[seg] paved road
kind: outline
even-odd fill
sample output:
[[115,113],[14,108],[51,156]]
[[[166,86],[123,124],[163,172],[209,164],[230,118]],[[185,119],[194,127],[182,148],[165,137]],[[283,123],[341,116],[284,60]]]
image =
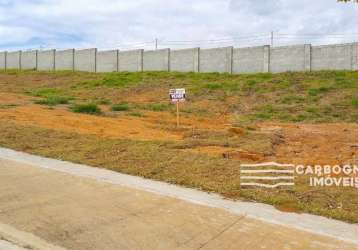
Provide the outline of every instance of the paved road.
[[15,245],[9,242],[4,240],[0,240],[0,250],[26,250],[26,249]]
[[[9,237],[20,245],[40,249],[58,249],[62,248],[73,249],[229,249],[358,249],[358,246],[326,237],[287,227],[279,226],[252,219],[217,208],[208,207],[191,203],[181,200],[123,186],[110,184],[95,180],[32,166],[8,160],[0,159],[0,240]],[[6,230],[6,226],[14,230]]]

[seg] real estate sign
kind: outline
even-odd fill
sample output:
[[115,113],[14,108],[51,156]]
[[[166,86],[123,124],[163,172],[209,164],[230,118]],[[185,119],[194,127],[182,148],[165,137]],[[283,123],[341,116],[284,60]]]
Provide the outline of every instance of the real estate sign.
[[181,89],[171,89],[169,90],[170,100],[173,102],[184,102],[186,98],[186,92],[184,88],[179,88]]

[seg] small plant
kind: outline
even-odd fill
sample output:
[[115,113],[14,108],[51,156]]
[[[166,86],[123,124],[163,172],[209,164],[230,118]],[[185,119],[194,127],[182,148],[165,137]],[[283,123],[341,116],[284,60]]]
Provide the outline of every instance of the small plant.
[[122,102],[124,103],[120,103],[112,105],[111,110],[114,111],[126,111],[130,110],[130,107],[128,103]]
[[223,87],[223,85],[222,84],[214,83],[209,83],[205,85],[205,88],[211,90],[215,90],[222,89]]
[[100,114],[102,113],[101,109],[96,105],[98,104],[92,103],[86,103],[84,104],[76,104],[71,107],[71,110],[74,112],[79,113],[96,114]]
[[331,89],[327,87],[320,87],[318,88],[313,88],[308,90],[308,94],[311,96],[317,96],[319,94],[328,92]]
[[352,99],[352,103],[353,107],[358,108],[358,97],[356,97]]
[[19,105],[16,104],[0,104],[0,109],[8,109],[13,108]]
[[43,105],[54,106],[62,104],[68,104],[70,99],[71,98],[59,96],[50,96],[46,98],[41,100],[36,100],[35,103],[38,104]]
[[128,114],[131,116],[140,117],[144,117],[144,115],[140,112],[132,112]]
[[301,96],[295,95],[288,95],[284,96],[281,100],[281,103],[286,104],[295,104],[304,102],[305,98]]
[[37,97],[41,97],[45,98],[58,95],[61,91],[57,89],[53,88],[41,88],[43,89],[38,89],[34,91],[30,92],[30,94]]
[[149,104],[144,108],[146,109],[157,112],[170,110],[171,106],[170,104],[164,104],[158,103],[160,104]]
[[99,99],[101,100],[97,100],[96,103],[100,105],[111,105],[112,103],[113,102],[109,99]]

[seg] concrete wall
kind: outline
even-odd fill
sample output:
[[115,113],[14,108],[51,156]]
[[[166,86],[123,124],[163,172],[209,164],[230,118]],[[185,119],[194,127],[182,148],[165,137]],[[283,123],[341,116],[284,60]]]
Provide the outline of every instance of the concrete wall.
[[36,70],[37,68],[37,51],[23,51],[21,54],[21,59],[20,61],[21,65],[21,69],[24,70]]
[[172,50],[170,53],[170,71],[187,72],[199,72],[199,53],[200,49],[198,48],[191,48],[193,49]]
[[96,59],[97,49],[93,49],[75,50],[74,63],[74,69],[75,71],[79,71],[96,72]]
[[232,61],[233,47],[226,47],[222,48],[206,49],[200,50],[199,63],[199,68],[200,72],[219,72],[221,73],[226,72],[231,73],[232,71]]
[[338,44],[340,45],[312,46],[312,57],[311,61],[312,65],[312,70],[352,70],[352,44]]
[[6,68],[6,53],[8,52],[0,52],[0,70],[5,70]]
[[169,62],[170,50],[168,49],[162,49],[160,50],[144,51],[143,56],[143,70],[146,71],[169,71]]
[[347,70],[358,70],[358,42],[349,44],[341,44],[320,46],[302,45],[279,47],[264,46],[247,48],[237,48],[229,47],[209,49],[191,48],[193,49],[172,50],[166,49],[151,51],[136,50],[130,51],[120,51],[116,50],[106,51],[97,51],[97,49],[74,50],[74,49],[58,51],[52,50],[43,51],[7,52],[0,52],[0,69],[27,69],[50,70],[71,70],[95,72],[138,71],[170,71],[193,72],[225,72],[237,74],[244,73],[272,72],[274,73],[290,71]]
[[261,47],[242,48],[234,49],[233,52],[233,73],[235,74],[246,73],[252,73],[267,72],[268,66],[267,67],[268,62],[267,58],[269,58],[269,56],[264,54],[268,52],[266,51],[264,46],[259,46]]
[[57,50],[55,54],[55,70],[74,70],[74,49],[71,49],[67,50],[63,50],[61,51]]
[[124,51],[120,51],[118,55],[118,71],[123,72],[121,71],[135,72],[139,71],[143,71],[143,51],[141,48],[140,50]]
[[6,68],[9,69],[20,69],[20,63],[21,51],[18,51],[14,52],[8,52],[7,55]]
[[355,43],[351,45],[352,47],[352,70],[358,70],[358,43]]
[[96,65],[97,72],[114,72],[118,70],[118,50],[113,50],[109,51],[97,51],[97,61],[96,59],[97,67]]
[[296,45],[298,46],[293,46],[277,47],[271,48],[270,53],[270,72],[277,73],[281,72],[294,71],[309,71],[311,62],[310,61],[310,53],[311,48],[310,45]]
[[55,55],[56,51],[54,50],[48,50],[44,51],[38,51],[37,59],[38,58],[37,64],[37,68],[38,70],[49,71],[55,70]]

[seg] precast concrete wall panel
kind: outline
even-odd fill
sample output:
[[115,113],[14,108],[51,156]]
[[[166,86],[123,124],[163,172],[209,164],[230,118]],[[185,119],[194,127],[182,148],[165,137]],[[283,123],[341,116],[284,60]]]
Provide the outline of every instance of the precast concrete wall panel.
[[170,71],[187,72],[199,72],[199,53],[200,49],[198,48],[189,48],[191,49],[173,50],[170,53]]
[[260,73],[265,71],[265,49],[264,45],[259,47],[241,48],[234,49],[233,52],[233,73],[237,74],[244,73]]
[[62,51],[57,50],[55,54],[55,70],[74,70],[74,49],[70,49],[66,50],[60,50]]
[[21,65],[21,69],[24,70],[36,70],[37,68],[37,51],[23,51],[21,54],[21,61],[20,59]]
[[122,72],[124,71],[133,72],[142,71],[143,69],[143,51],[141,48],[140,50],[124,51],[119,51],[118,56],[118,71]]
[[9,69],[20,69],[20,63],[21,51],[18,51],[14,52],[8,52],[7,55],[6,68]]
[[143,56],[143,70],[146,71],[169,71],[169,62],[170,50],[168,49],[162,49],[158,50],[144,51]]
[[47,71],[51,71],[55,69],[55,50],[47,50],[43,51],[38,51],[37,59],[38,58],[37,64],[37,68],[38,70]]
[[352,55],[351,54],[352,58],[352,70],[358,70],[358,43],[355,43],[351,45]]
[[222,47],[224,48],[220,48],[206,49],[200,50],[199,63],[199,71],[202,72],[217,72],[222,73],[226,72],[231,73],[232,71],[232,65],[233,47]]
[[118,69],[118,50],[113,50],[109,51],[97,51],[97,61],[96,59],[97,67],[96,65],[97,72],[116,72]]
[[74,70],[77,71],[96,72],[96,59],[97,49],[93,49],[75,50],[74,63]]
[[352,48],[351,44],[340,44],[336,45],[314,46],[312,48],[312,70],[352,70],[352,56],[351,52]]
[[270,72],[277,73],[281,72],[294,71],[306,71],[306,63],[310,63],[306,59],[306,55],[305,51],[306,47],[305,45],[299,45],[295,46],[275,47],[271,48],[270,55]]
[[6,53],[8,52],[0,52],[0,70],[5,70],[6,68]]

